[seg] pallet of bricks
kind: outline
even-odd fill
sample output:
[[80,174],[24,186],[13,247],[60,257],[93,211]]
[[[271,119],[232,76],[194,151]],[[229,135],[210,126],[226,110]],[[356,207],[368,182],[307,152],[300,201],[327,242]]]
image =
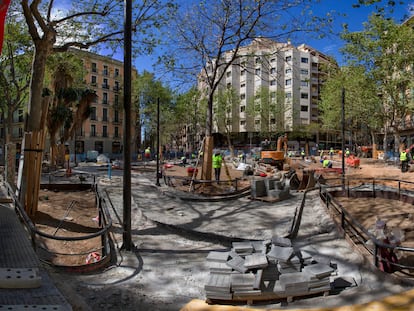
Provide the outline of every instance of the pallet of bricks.
[[331,289],[331,276],[336,274],[336,265],[330,262],[316,262],[309,253],[302,251],[294,251],[290,239],[274,236],[271,240],[263,241],[233,242],[230,250],[209,252],[206,261],[209,268],[209,277],[205,287],[206,298],[208,303],[219,301],[227,302],[244,301],[251,305],[254,301],[267,300],[276,300],[285,299],[290,303],[294,297],[313,295],[319,293],[328,294]]

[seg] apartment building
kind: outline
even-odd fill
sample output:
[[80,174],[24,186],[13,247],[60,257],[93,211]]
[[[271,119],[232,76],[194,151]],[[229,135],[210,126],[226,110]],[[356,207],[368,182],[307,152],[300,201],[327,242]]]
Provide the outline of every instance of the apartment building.
[[[81,129],[77,131],[74,141],[69,143],[79,156],[86,155],[88,151],[95,150],[101,153],[109,155],[112,158],[120,158],[122,151],[124,113],[123,108],[123,62],[114,59],[89,52],[76,50],[71,50],[75,53],[82,59],[85,71],[84,81],[86,86],[96,91],[97,99],[92,105],[92,111],[90,117],[84,123]],[[131,132],[133,137],[135,137],[136,128],[135,127],[137,117],[136,113],[132,113],[131,118]],[[136,76],[137,72],[133,69],[132,77]],[[133,147],[131,152],[136,153],[136,151]]]
[[[289,43],[280,43],[264,38],[260,38],[255,40],[249,45],[240,49],[238,57],[227,70],[220,84],[219,90],[233,89],[239,98],[238,107],[233,106],[227,112],[226,124],[232,134],[243,133],[256,136],[260,132],[290,132],[298,126],[308,125],[318,121],[318,102],[320,95],[320,87],[324,80],[323,65],[332,62],[329,58],[320,52],[304,44],[296,47]],[[222,134],[222,129],[216,121],[214,127],[214,132]],[[228,51],[223,57],[230,59],[232,51]],[[199,88],[206,87],[200,81]],[[263,97],[262,93],[268,94],[267,98]],[[253,105],[257,107],[252,109]]]

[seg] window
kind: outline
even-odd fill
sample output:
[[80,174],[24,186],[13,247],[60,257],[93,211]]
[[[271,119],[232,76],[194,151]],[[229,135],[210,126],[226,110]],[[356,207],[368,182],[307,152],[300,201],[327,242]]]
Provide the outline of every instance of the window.
[[92,72],[95,72],[96,74],[97,70],[97,64],[96,63],[92,63],[91,65],[92,69]]
[[102,120],[104,121],[108,121],[108,110],[107,108],[103,108],[103,115]]
[[292,79],[288,79],[285,81],[285,85],[288,86],[292,85]]
[[307,112],[308,110],[308,106],[301,106],[301,111],[303,112]]
[[303,75],[308,75],[309,73],[308,69],[301,69],[300,73]]
[[232,85],[231,82],[228,82],[226,86],[228,90],[229,89],[230,89]]
[[108,137],[107,125],[106,127],[105,124],[102,128],[103,131],[102,136],[104,137]]
[[276,61],[276,60],[277,59],[273,58],[269,61],[272,63]]
[[260,120],[255,120],[255,125],[260,125]]
[[309,59],[305,57],[302,57],[301,59],[301,63],[308,63],[309,61]]
[[108,67],[109,66],[105,65],[102,67],[104,68],[103,71],[103,75],[107,76],[108,74],[109,76],[109,72]]
[[243,83],[239,86],[242,88],[243,88],[247,85],[244,83]]
[[114,127],[114,137],[117,138],[119,137],[119,128],[118,127]]
[[92,75],[91,78],[91,84],[92,86],[96,86],[97,84],[97,77]]
[[245,75],[246,71],[244,68],[242,71],[241,69],[240,75],[243,76]]
[[96,107],[91,107],[90,120],[96,120]]
[[119,105],[119,95],[115,94],[114,97],[114,103],[116,106]]
[[118,77],[120,73],[119,69],[117,68],[115,68],[114,75],[116,77]]
[[96,135],[96,125],[91,125],[91,134],[90,132],[91,137],[95,137]]
[[256,57],[255,62],[257,64],[259,64],[261,60],[260,57]]
[[271,74],[275,74],[276,72],[276,68],[271,68],[270,71]]
[[103,99],[102,104],[108,104],[108,94],[109,93],[105,92],[103,94]]
[[119,91],[120,87],[119,85],[119,81],[115,81],[114,90],[115,91]]
[[301,93],[301,98],[304,99],[308,99],[309,97],[308,93]]
[[306,80],[301,80],[301,86],[307,87],[308,85],[309,87],[309,82]]
[[260,68],[256,68],[255,70],[255,74],[258,75],[260,75],[261,71],[261,69]]
[[105,78],[104,77],[103,82],[102,88],[109,89],[108,80],[109,79]]
[[270,85],[274,86],[275,84],[276,86],[276,80],[275,79],[270,81]]
[[290,99],[288,98],[292,98],[292,93],[291,92],[287,92],[285,95],[285,98]]
[[285,74],[291,74],[292,73],[292,69],[290,68],[286,68],[285,70]]
[[275,118],[271,118],[270,123],[271,124],[273,125],[276,124],[276,119]]
[[226,77],[231,77],[231,71],[227,71],[226,73]]
[[245,94],[241,94],[240,97],[241,100],[243,100],[247,97],[246,96]]
[[246,106],[241,106],[240,108],[240,112],[243,112],[241,113],[245,112],[246,108]]
[[240,123],[241,126],[245,126],[246,124],[246,120],[241,120]]
[[19,109],[17,112],[18,116],[17,114],[17,122],[22,123],[20,122],[24,122],[24,113],[22,109]]
[[286,62],[288,62],[292,61],[292,56],[286,56],[285,59]]
[[114,122],[119,122],[119,113],[118,109],[115,109],[114,112]]

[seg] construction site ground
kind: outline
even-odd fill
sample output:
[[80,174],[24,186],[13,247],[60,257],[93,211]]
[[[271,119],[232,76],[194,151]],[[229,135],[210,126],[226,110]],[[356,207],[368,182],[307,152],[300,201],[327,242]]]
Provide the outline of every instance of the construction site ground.
[[[132,239],[135,247],[133,251],[120,250],[123,244],[122,204],[122,177],[101,177],[98,184],[105,188],[113,204],[113,236],[118,252],[117,262],[103,271],[82,275],[64,272],[59,269],[47,268],[56,285],[72,306],[73,310],[179,310],[193,299],[205,299],[204,285],[208,277],[208,268],[204,261],[210,251],[227,249],[233,239],[262,240],[287,233],[297,205],[302,194],[292,192],[289,199],[281,202],[271,203],[250,200],[246,197],[231,201],[211,202],[183,201],[176,197],[173,189],[164,185],[156,186],[155,171],[149,170],[153,163],[133,169],[132,180]],[[333,224],[315,192],[307,201],[298,238],[294,241],[295,245],[313,253],[315,257],[329,257],[338,264],[338,272],[342,277],[354,280],[356,284],[334,295],[299,298],[288,304],[281,301],[262,303],[254,307],[261,309],[280,309],[326,307],[363,303],[406,291],[411,287],[401,285],[388,275],[376,272],[367,260],[353,250],[347,242],[339,236]],[[39,208],[39,225],[53,233],[66,234],[85,232],[96,229],[96,208],[86,207],[77,203],[91,200],[80,192],[65,197],[60,208],[57,198],[50,204],[54,194],[42,193]],[[346,168],[346,176],[390,178],[414,181],[414,172],[402,173],[397,165],[389,165],[377,160],[361,159],[360,168]],[[303,170],[321,170],[319,159],[304,161],[298,158],[290,161],[290,166],[301,176]],[[187,167],[175,165],[164,171],[168,176],[188,176]],[[376,209],[364,209],[364,213],[359,213],[365,222],[375,222],[377,215],[371,213]],[[237,170],[232,163],[227,163],[231,179],[243,177],[243,171]],[[412,206],[398,204],[401,212],[413,213]],[[223,168],[220,176],[224,184],[229,177]],[[334,167],[341,167],[340,157],[334,157]],[[326,178],[341,176],[334,172],[325,173]],[[67,215],[68,204],[73,201],[77,202]],[[362,204],[351,204],[356,214]],[[96,245],[89,245],[82,245],[87,249],[93,249]],[[392,205],[385,205],[385,209],[393,209]],[[86,259],[80,258],[81,263]]]

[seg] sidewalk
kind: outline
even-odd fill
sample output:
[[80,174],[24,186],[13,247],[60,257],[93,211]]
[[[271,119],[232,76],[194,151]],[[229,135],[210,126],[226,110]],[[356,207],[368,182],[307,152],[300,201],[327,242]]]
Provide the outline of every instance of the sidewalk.
[[[32,246],[28,235],[14,210],[14,207],[9,203],[1,203],[0,209],[0,309],[15,310],[56,310],[69,311],[73,309],[57,289],[46,271],[42,266]],[[7,198],[6,191],[3,182],[1,182],[0,189],[0,196],[3,200]]]

